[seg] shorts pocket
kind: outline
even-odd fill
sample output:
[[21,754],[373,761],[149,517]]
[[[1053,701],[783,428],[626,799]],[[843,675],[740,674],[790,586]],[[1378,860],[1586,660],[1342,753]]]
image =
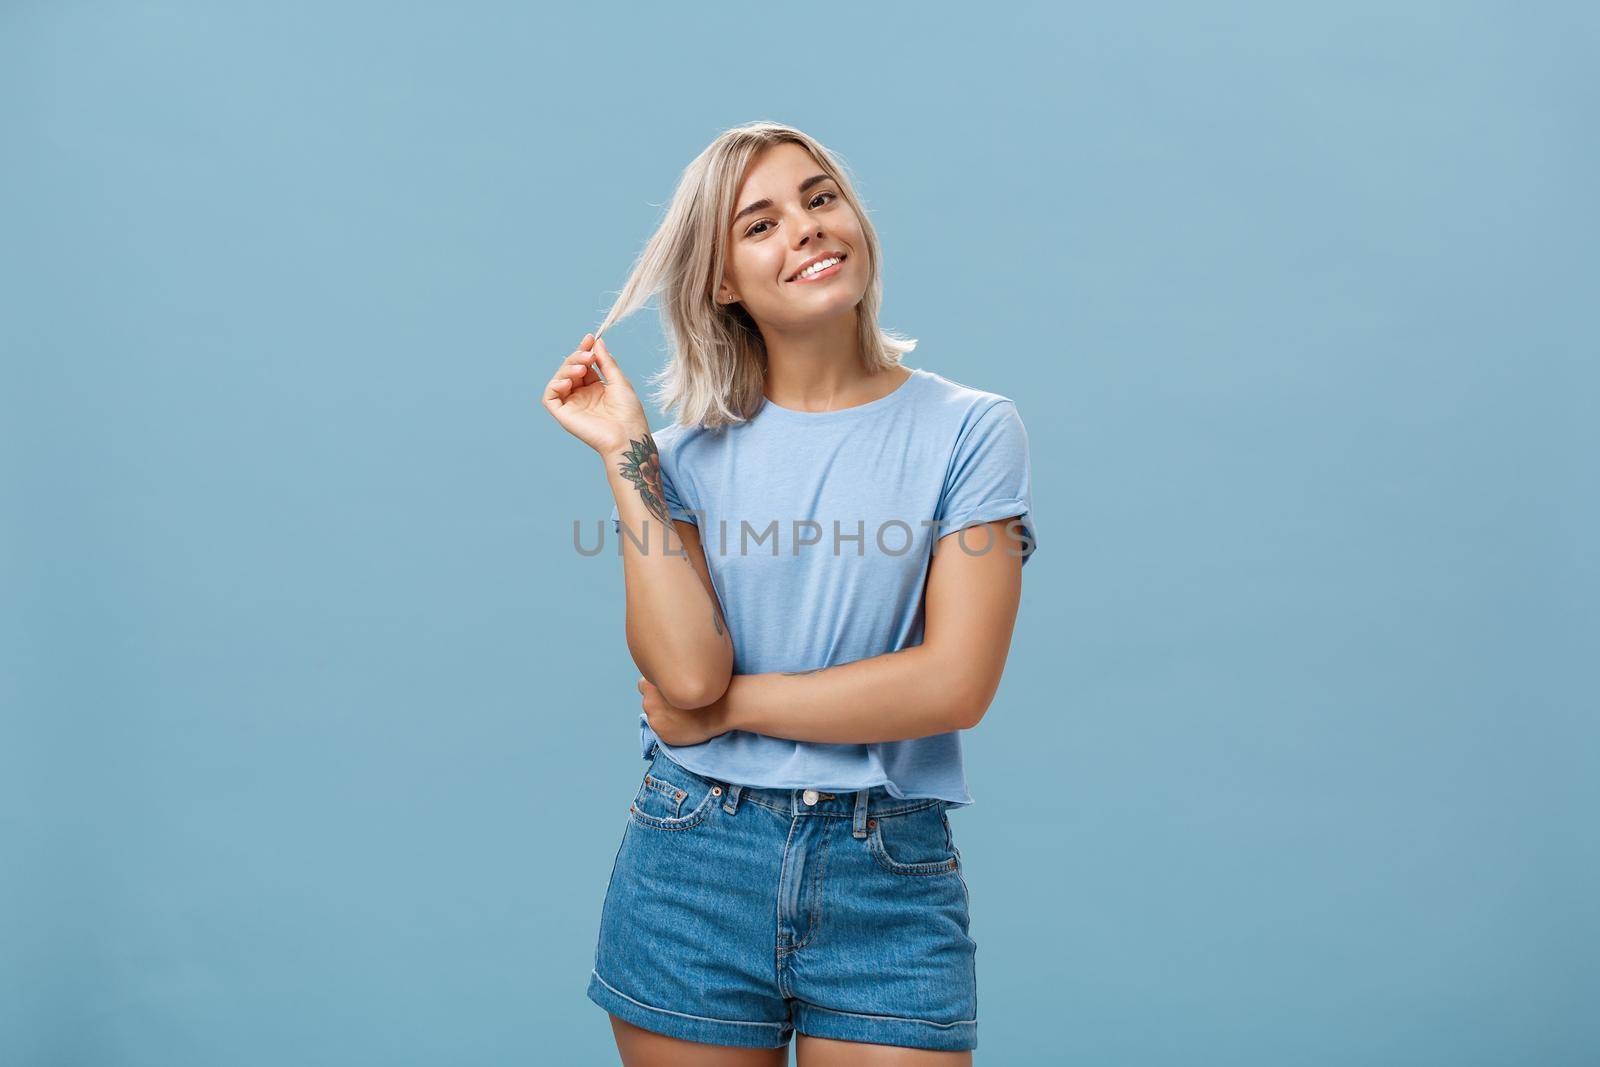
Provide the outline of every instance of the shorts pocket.
[[630,807],[630,816],[636,824],[660,830],[686,830],[700,824],[719,801],[724,791],[721,783],[694,773],[673,762],[664,754],[658,752],[645,772],[636,796]]
[[906,813],[872,818],[866,844],[879,866],[893,874],[909,876],[955,875],[960,869],[959,852],[954,843],[945,809],[946,801],[938,802]]

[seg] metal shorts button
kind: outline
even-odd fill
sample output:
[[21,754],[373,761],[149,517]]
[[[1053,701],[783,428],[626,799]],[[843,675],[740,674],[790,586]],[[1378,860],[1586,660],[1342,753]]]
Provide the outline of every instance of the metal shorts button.
[[817,791],[813,789],[806,789],[803,794],[804,803],[808,805],[813,805],[817,802],[819,795]]

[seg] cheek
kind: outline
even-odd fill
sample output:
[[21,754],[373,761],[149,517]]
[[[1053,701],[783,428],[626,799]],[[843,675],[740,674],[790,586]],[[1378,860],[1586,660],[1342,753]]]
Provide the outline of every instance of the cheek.
[[786,260],[784,249],[775,241],[767,241],[758,246],[737,249],[730,258],[728,272],[737,287],[748,287],[752,285],[781,283]]

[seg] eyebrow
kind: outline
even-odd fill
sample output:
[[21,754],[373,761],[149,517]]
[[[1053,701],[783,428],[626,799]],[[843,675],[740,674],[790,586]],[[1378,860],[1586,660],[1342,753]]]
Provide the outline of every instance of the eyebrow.
[[[749,214],[772,207],[774,202],[769,199],[761,199],[750,204],[739,211],[732,219],[730,226],[737,224],[739,220]],[[817,183],[830,180],[830,176],[825,174],[817,174],[802,181],[798,187],[798,192],[803,193]]]

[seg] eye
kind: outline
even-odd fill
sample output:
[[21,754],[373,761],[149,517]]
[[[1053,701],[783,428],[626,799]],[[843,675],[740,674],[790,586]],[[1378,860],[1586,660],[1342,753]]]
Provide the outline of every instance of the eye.
[[[824,197],[830,198],[829,203],[833,199],[837,199],[837,194],[830,191],[824,191],[815,195],[810,202],[810,207],[815,208],[818,200]],[[756,236],[765,231],[758,231],[757,227],[768,224],[768,220],[763,219],[752,225],[746,232],[745,236]]]

